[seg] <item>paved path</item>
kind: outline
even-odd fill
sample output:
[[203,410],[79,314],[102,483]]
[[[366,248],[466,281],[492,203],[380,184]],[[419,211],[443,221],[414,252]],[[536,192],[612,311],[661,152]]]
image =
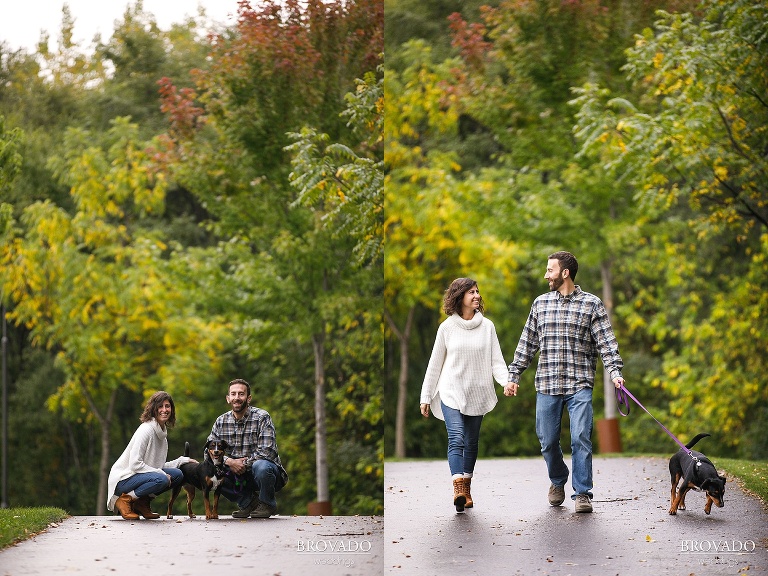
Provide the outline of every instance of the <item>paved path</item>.
[[693,491],[687,497],[688,510],[669,516],[670,485],[667,460],[657,458],[594,458],[594,513],[576,514],[567,489],[565,505],[551,508],[546,501],[549,484],[543,459],[479,460],[471,488],[476,507],[458,515],[452,504],[452,491],[447,461],[414,461],[385,463],[385,497],[384,574],[402,576],[547,574],[580,576],[633,575],[707,576],[724,574],[747,576],[768,575],[768,514],[756,498],[746,495],[731,478],[726,485],[725,508],[713,508],[710,517],[704,514],[705,495]]
[[177,516],[173,519],[126,521],[118,516],[81,516],[70,518],[32,539],[0,552],[0,574],[7,576],[75,574],[85,576],[164,574],[197,576],[217,574],[237,574],[297,576],[377,576],[383,573],[383,517],[317,517],[279,516],[266,520],[251,519],[239,520],[228,516],[209,521]]

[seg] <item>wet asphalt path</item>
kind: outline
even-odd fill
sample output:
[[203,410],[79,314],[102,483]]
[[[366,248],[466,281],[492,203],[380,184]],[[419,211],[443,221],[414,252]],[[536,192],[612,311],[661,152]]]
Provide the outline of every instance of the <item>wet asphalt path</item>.
[[681,576],[740,575],[747,576],[768,575],[768,514],[758,499],[744,493],[731,478],[726,485],[725,508],[713,507],[711,515],[704,514],[705,494],[692,492],[686,498],[688,510],[669,516],[670,486],[667,460],[659,458],[594,458],[594,513],[576,515],[567,485],[565,504],[554,508],[546,502],[549,484],[543,459],[479,460],[471,487],[475,507],[458,515],[453,507],[450,477],[446,461],[414,461],[385,463],[384,574],[402,576],[519,574],[584,575],[666,575]]
[[214,574],[268,576],[373,576],[383,574],[383,518],[348,516],[279,516],[268,519],[234,519],[227,515],[218,520],[192,519],[178,515],[173,519],[126,521],[119,516],[85,516],[71,517],[31,539],[0,552],[0,575],[9,576],[73,574],[83,576],[170,574],[174,576],[209,576]]

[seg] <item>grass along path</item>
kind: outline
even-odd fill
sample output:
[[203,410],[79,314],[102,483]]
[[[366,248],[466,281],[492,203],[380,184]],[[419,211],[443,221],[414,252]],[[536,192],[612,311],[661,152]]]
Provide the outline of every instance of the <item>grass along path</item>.
[[48,527],[57,523],[68,517],[68,513],[62,509],[50,507],[42,507],[40,508],[12,508],[0,509],[0,550],[41,533]]

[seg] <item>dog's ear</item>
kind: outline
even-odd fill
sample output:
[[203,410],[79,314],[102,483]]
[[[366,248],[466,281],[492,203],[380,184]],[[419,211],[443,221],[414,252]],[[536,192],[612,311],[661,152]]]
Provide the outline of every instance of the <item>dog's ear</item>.
[[718,476],[723,482],[725,484],[727,480],[725,476],[719,475]]
[[230,448],[230,446],[227,442],[222,440],[221,442],[223,447],[225,450],[229,448]]

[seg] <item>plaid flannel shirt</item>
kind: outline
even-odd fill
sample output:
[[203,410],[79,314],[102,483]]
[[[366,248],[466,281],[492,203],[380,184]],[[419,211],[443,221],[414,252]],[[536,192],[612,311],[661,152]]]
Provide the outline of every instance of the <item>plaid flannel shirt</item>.
[[534,301],[509,369],[508,381],[518,383],[522,373],[532,362],[536,353],[541,351],[535,378],[535,387],[538,392],[549,395],[572,394],[583,388],[594,386],[597,358],[599,354],[612,379],[621,376],[623,362],[619,354],[618,344],[609,321],[606,309],[598,296],[582,291],[578,285],[570,295],[564,297],[556,290],[540,296]]
[[269,460],[278,466],[284,482],[288,481],[288,475],[281,463],[278,453],[275,428],[268,412],[256,407],[249,407],[243,419],[236,420],[232,411],[225,413],[218,417],[207,440],[223,440],[229,444],[230,450],[227,456],[234,458],[246,458],[246,463],[249,467],[255,461],[261,459]]

